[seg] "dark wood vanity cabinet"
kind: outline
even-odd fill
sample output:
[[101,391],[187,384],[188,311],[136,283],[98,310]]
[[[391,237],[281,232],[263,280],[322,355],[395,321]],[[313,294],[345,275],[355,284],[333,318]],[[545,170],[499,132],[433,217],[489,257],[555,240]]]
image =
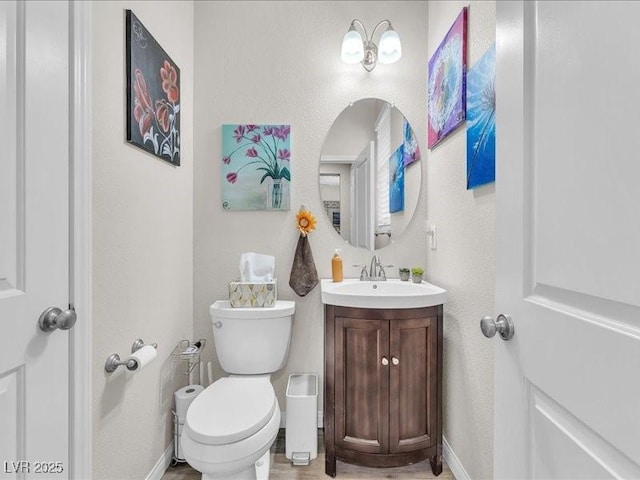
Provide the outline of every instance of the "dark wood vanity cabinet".
[[442,305],[424,308],[406,309],[375,309],[342,307],[325,305],[325,360],[324,421],[327,475],[336,477],[336,459],[365,466],[382,467],[403,466],[429,458],[435,475],[442,472]]

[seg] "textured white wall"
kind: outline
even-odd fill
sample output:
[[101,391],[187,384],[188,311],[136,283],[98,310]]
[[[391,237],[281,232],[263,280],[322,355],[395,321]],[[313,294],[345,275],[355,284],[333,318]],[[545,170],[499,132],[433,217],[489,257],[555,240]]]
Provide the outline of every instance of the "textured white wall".
[[[485,339],[478,328],[481,316],[494,314],[495,266],[495,188],[493,184],[468,191],[466,187],[466,129],[462,126],[427,155],[427,194],[428,220],[437,226],[437,251],[429,250],[427,274],[428,280],[448,290],[449,298],[444,309],[445,318],[444,327],[444,434],[472,479],[493,478],[493,345],[496,340]],[[468,67],[473,66],[495,39],[495,3],[482,1],[447,1],[429,1],[428,18],[429,41],[428,45],[429,57],[433,54],[464,5],[470,5],[468,16]]]
[[[285,392],[288,375],[293,372],[316,372],[323,376],[323,309],[318,286],[304,298],[297,297],[287,284],[298,235],[293,225],[296,211],[303,202],[318,218],[318,228],[309,238],[320,277],[330,277],[330,260],[335,248],[342,247],[346,277],[357,277],[360,271],[351,264],[369,262],[372,253],[346,245],[333,229],[323,211],[318,186],[319,156],[325,136],[338,114],[350,103],[362,98],[382,98],[394,104],[408,119],[414,128],[422,148],[426,148],[426,129],[427,3],[423,1],[369,2],[343,1],[305,1],[253,2],[234,1],[209,3],[197,2],[195,8],[195,53],[196,73],[195,142],[194,331],[196,336],[213,337],[208,308],[213,300],[227,298],[227,282],[237,277],[240,254],[249,250],[276,255],[279,298],[297,301],[292,345],[288,363],[273,379],[281,408],[285,408]],[[292,127],[292,210],[287,212],[231,212],[222,210],[220,197],[221,123],[290,123]],[[403,45],[403,58],[395,65],[379,65],[369,74],[359,65],[347,65],[340,61],[340,47],[343,36],[354,17],[362,20],[370,31],[379,20],[389,18],[400,35]],[[423,190],[416,212],[416,222],[393,244],[378,252],[384,262],[397,265],[424,264],[426,259],[424,225],[426,214],[425,194]],[[222,374],[211,348],[206,353],[215,364],[217,376]]]
[[[185,378],[174,374],[167,357],[179,339],[192,338],[193,284],[193,4],[189,2],[102,2],[94,2],[92,26],[93,56],[93,241],[93,398],[93,479],[144,479],[170,443],[172,436],[170,409],[174,391]],[[125,12],[128,7],[135,13],[181,69],[181,126],[182,166],[174,167],[127,143],[125,139]],[[158,342],[158,359],[134,375],[121,367],[113,374],[104,373],[104,363],[109,353],[127,355],[134,340],[139,337],[150,343]]]

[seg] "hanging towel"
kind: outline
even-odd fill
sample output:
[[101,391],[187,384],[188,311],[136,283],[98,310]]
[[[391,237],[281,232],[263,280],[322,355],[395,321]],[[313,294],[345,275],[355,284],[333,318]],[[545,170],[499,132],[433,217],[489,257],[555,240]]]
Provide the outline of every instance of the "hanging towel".
[[300,235],[297,245],[292,266],[289,283],[291,287],[299,296],[304,297],[316,286],[319,280],[308,238],[306,235]]

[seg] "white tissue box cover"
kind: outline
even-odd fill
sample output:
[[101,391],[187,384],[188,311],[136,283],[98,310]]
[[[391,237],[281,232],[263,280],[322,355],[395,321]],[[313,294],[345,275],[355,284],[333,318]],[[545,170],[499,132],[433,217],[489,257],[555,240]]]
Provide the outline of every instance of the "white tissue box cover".
[[229,283],[229,300],[231,307],[235,307],[240,308],[245,307],[272,307],[276,305],[277,295],[276,280],[269,282],[251,282],[233,281]]

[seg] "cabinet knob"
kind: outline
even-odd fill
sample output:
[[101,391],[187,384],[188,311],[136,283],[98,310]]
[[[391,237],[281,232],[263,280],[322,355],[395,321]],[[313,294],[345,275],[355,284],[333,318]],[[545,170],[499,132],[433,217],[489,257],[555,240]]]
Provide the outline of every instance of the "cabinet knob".
[[389,365],[389,361],[386,357],[382,357],[381,363],[383,364],[381,365],[387,366]]
[[393,365],[396,366],[400,363],[398,358],[394,357],[392,357],[392,361],[391,359]]

